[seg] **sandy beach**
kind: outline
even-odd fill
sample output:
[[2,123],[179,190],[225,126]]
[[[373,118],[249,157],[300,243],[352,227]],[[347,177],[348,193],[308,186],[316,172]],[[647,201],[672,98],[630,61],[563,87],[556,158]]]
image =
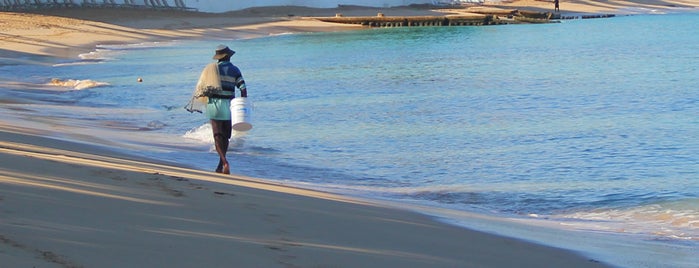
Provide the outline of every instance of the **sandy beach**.
[[[47,138],[42,130],[19,125],[17,121],[2,118],[0,122],[0,267],[608,267],[604,263],[571,251],[466,229],[439,222],[426,216],[379,202],[296,188],[240,175],[227,176],[117,153],[107,148],[80,142]],[[94,50],[96,44],[121,44],[205,37],[227,39],[252,38],[282,33],[334,31],[356,29],[360,26],[325,23],[311,18],[341,13],[345,16],[369,16],[381,12],[387,15],[419,15],[464,12],[469,10],[434,10],[426,8],[394,8],[390,9],[347,7],[335,9],[314,9],[295,7],[273,7],[217,14],[176,11],[159,11],[120,9],[74,9],[34,10],[30,13],[0,12],[0,65],[22,62],[72,58]],[[592,1],[561,1],[561,11],[565,13],[598,13],[631,14],[640,9],[673,9],[678,7],[697,8],[699,1]],[[548,1],[522,0],[472,8],[551,10],[553,3]],[[11,81],[0,81],[0,90],[34,86]],[[16,101],[10,98],[0,101],[0,111],[10,113],[5,103]]]
[[[168,11],[157,10],[113,9],[94,8],[30,10],[22,13],[0,12],[2,38],[0,38],[0,59],[7,60],[21,56],[35,55],[70,58],[93,50],[96,44],[119,44],[140,42],[146,40],[167,40],[193,38],[201,37],[234,39],[241,38],[251,38],[280,33],[332,31],[347,29],[355,29],[361,26],[324,23],[313,19],[313,17],[330,17],[340,14],[344,16],[374,16],[381,12],[387,16],[409,16],[466,13],[491,9],[514,9],[547,12],[553,11],[553,1],[537,0],[498,1],[493,4],[477,5],[461,9],[452,9],[448,8],[437,10],[427,7],[406,7],[384,8],[355,7],[351,6],[331,9],[324,9],[297,7],[269,7],[222,13],[203,13],[172,10]],[[658,0],[606,1],[602,2],[582,0],[571,1],[561,1],[561,13],[593,13],[626,14],[649,13],[656,11],[665,11],[678,8],[695,8],[699,6],[699,0],[682,0],[662,1]]]
[[0,148],[0,160],[3,164],[0,173],[2,216],[0,223],[0,251],[3,267],[509,267],[523,265],[530,267],[605,267],[600,263],[566,251],[464,229],[436,222],[421,215],[368,202],[329,194],[288,187],[242,176],[223,176],[212,173],[147,162],[86,145],[47,139],[2,125]]

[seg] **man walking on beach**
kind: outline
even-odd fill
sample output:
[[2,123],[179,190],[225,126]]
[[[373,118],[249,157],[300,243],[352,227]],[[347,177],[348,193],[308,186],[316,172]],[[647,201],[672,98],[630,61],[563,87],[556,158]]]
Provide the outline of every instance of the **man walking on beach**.
[[554,0],[554,11],[556,12],[560,12],[559,5],[559,0]]
[[217,64],[221,82],[222,91],[209,97],[206,109],[206,116],[210,119],[216,150],[220,158],[216,171],[217,173],[230,174],[230,165],[226,158],[226,154],[229,146],[229,140],[232,135],[231,112],[230,107],[231,99],[235,98],[235,88],[237,87],[241,92],[240,96],[246,99],[247,95],[246,84],[238,67],[237,67],[230,62],[230,57],[236,53],[225,45],[219,45],[216,49],[213,59],[218,60]]

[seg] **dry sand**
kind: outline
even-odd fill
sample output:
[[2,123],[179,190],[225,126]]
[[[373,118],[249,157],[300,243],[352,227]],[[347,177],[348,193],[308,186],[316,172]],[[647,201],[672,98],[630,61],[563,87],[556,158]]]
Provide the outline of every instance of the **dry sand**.
[[[294,188],[237,175],[229,176],[183,168],[118,154],[99,147],[44,138],[39,131],[13,125],[0,119],[0,266],[5,267],[597,267],[603,264],[567,251],[469,230],[440,223],[422,215],[368,201]],[[10,62],[20,57],[72,57],[94,49],[95,44],[122,43],[189,38],[249,38],[284,32],[333,31],[358,27],[321,23],[304,16],[373,15],[380,11],[388,15],[412,15],[435,14],[433,10],[408,8],[386,10],[369,8],[313,9],[288,7],[259,9],[224,14],[116,9],[47,10],[36,14],[0,12],[0,64]],[[671,5],[697,6],[696,1],[606,1],[602,4],[578,0],[561,2],[561,9],[566,12],[609,12],[629,7],[661,7]],[[551,2],[524,0],[504,4],[495,8],[550,8]]]

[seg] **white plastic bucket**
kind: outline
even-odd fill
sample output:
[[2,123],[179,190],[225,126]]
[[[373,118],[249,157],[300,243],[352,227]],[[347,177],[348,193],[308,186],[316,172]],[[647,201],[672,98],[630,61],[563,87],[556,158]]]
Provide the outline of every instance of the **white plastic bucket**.
[[248,104],[247,98],[239,98],[235,98],[231,100],[231,109],[232,129],[239,132],[243,132],[248,131],[253,128],[250,122],[250,118],[251,110]]

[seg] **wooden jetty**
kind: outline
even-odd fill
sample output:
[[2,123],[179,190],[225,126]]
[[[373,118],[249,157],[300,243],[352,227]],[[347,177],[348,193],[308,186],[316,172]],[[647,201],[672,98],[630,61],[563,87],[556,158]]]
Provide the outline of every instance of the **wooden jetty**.
[[383,17],[379,16],[373,17],[322,17],[316,19],[327,22],[350,24],[358,24],[371,27],[405,27],[428,26],[451,26],[482,25],[501,24],[500,20],[491,15],[485,15],[481,16],[399,16]]
[[326,22],[350,24],[357,24],[370,27],[410,27],[433,26],[472,26],[495,25],[509,24],[532,23],[547,23],[558,22],[553,20],[553,14],[549,12],[545,13],[538,12],[511,10],[506,11],[494,12],[480,14],[478,13],[455,15],[429,16],[384,16],[381,12],[374,16],[345,17],[337,13],[335,17],[316,17],[315,19]]
[[590,14],[570,15],[559,15],[553,18],[558,19],[565,20],[584,19],[588,19],[607,18],[611,18],[617,16],[614,14]]
[[561,16],[560,13],[529,11],[525,10],[495,10],[491,9],[486,11],[475,11],[472,13],[456,15],[426,16],[385,16],[381,12],[374,16],[345,17],[341,14],[338,14],[334,17],[316,17],[315,19],[326,22],[350,24],[357,24],[370,27],[409,27],[432,26],[473,26],[515,24],[550,23],[557,23],[561,20],[576,19],[605,18],[616,16],[612,14],[590,14],[574,16]]

